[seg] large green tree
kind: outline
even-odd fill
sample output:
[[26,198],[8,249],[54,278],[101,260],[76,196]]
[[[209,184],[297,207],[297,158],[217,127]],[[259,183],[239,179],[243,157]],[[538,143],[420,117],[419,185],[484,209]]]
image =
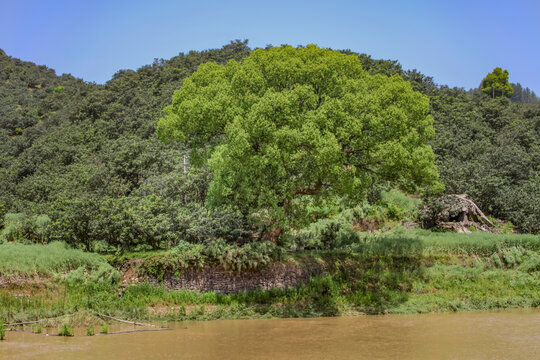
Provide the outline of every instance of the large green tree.
[[398,76],[369,75],[362,67],[358,57],[310,45],[299,49],[288,46],[255,50],[243,62],[230,61],[224,66],[213,63],[204,64],[174,93],[171,105],[165,108],[165,116],[158,122],[158,135],[163,141],[180,140],[189,143],[195,150],[205,148],[214,177],[209,190],[210,200],[217,204],[230,204],[249,214],[255,212],[269,214],[270,223],[281,225],[301,218],[308,197],[321,201],[339,196],[354,201],[363,198],[367,189],[376,182],[393,182],[410,191],[416,191],[419,187],[437,184],[438,176],[431,147],[427,143],[433,136],[433,120],[428,114],[429,102],[427,97],[412,90],[411,85]]
[[509,98],[512,97],[514,91],[509,81],[509,73],[507,70],[503,70],[499,67],[497,67],[482,80],[481,87],[482,91],[487,94],[493,98],[497,96],[504,96]]

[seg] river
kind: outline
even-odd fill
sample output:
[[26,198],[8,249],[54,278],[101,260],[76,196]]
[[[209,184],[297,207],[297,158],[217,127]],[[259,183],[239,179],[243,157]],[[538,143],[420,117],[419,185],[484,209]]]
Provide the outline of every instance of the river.
[[248,359],[416,359],[540,359],[540,310],[516,310],[511,311],[446,314],[369,316],[335,318],[244,320],[170,323],[171,331],[145,332],[99,336],[77,336],[68,338],[8,332],[7,339],[0,343],[0,359],[38,359],[42,360],[75,359]]

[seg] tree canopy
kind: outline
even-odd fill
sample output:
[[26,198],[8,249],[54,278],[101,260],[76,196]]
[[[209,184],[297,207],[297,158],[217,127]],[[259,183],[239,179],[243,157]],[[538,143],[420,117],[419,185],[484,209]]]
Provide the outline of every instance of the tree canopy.
[[195,151],[206,144],[211,144],[208,161],[214,177],[209,190],[211,203],[232,205],[247,214],[264,209],[270,212],[273,220],[283,223],[292,219],[302,219],[306,196],[313,196],[319,202],[338,196],[355,202],[365,197],[367,189],[377,182],[392,182],[409,191],[417,191],[420,187],[437,185],[438,174],[434,162],[434,154],[428,143],[434,134],[432,117],[428,115],[429,100],[399,76],[371,75],[364,71],[358,57],[310,45],[302,49],[287,46],[255,50],[241,62],[231,61],[224,65],[209,63],[203,65],[174,93],[171,105],[165,108],[165,116],[158,123],[158,134],[161,139],[186,141]]
[[500,67],[497,67],[482,80],[481,87],[482,91],[493,98],[497,96],[512,97],[514,91],[509,81],[509,72],[506,70],[503,71]]

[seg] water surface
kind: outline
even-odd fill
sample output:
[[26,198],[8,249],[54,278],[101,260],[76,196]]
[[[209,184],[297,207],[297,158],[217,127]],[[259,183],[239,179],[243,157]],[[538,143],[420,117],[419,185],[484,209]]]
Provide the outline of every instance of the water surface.
[[78,336],[70,338],[50,337],[8,332],[6,341],[0,342],[0,359],[133,359],[344,359],[491,359],[540,359],[540,311],[536,310],[395,316],[369,316],[341,318],[246,320],[199,322],[186,322],[169,324],[174,330],[88,337]]

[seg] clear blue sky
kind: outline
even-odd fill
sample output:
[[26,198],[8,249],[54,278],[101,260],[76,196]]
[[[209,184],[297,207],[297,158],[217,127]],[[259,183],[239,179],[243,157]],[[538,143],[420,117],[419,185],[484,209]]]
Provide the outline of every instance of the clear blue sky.
[[134,69],[152,62],[154,58],[169,58],[183,52],[220,47],[234,39],[249,39],[251,47],[286,44],[295,45],[314,43],[320,46],[366,53],[375,58],[396,59],[407,69],[416,69],[435,78],[436,83],[468,88],[477,87],[483,77],[497,65],[510,70],[510,82],[519,82],[540,94],[540,0],[493,1],[475,0],[439,1],[320,1],[316,0],[304,1],[236,1],[202,0],[183,1],[45,0],[0,0],[0,46],[8,55],[54,68],[58,74],[69,73],[88,81],[105,82],[119,69]]

